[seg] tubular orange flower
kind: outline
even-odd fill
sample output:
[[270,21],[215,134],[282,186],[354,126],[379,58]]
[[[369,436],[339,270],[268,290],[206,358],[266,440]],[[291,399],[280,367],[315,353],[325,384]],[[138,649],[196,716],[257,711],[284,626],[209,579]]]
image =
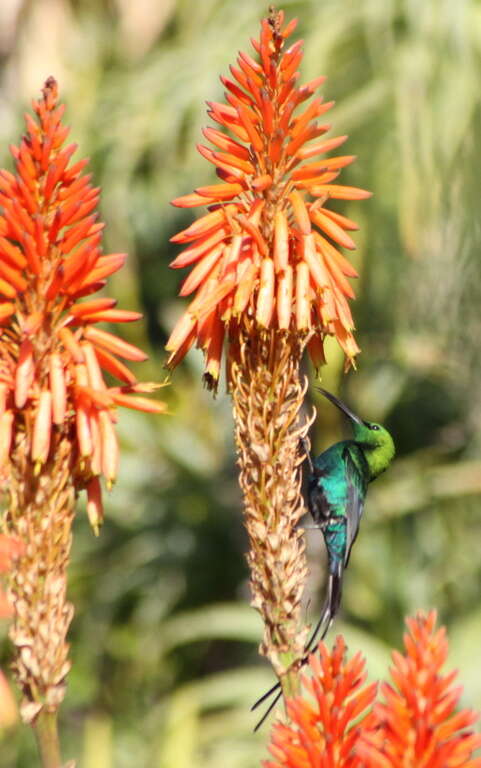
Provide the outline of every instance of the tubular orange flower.
[[[408,630],[404,637],[405,655],[393,651],[394,666],[391,675],[394,685],[381,683],[381,692],[385,703],[375,701],[377,683],[362,687],[365,681],[364,662],[359,653],[346,662],[344,639],[338,636],[331,655],[321,642],[318,656],[313,654],[309,658],[311,677],[301,676],[303,694],[287,700],[287,713],[291,724],[274,723],[269,749],[274,759],[263,762],[264,768],[415,768],[481,768],[481,758],[472,758],[473,752],[481,746],[481,734],[476,734],[469,728],[479,717],[473,710],[462,709],[455,713],[463,688],[453,684],[457,672],[441,675],[440,670],[447,658],[448,645],[444,628],[436,630],[436,611],[406,619]],[[368,715],[362,713],[374,704]]]
[[462,709],[455,713],[462,691],[462,687],[453,685],[457,673],[440,674],[447,657],[448,643],[444,626],[436,630],[436,612],[432,611],[427,615],[420,613],[415,617],[406,620],[408,630],[404,637],[405,655],[393,651],[394,666],[390,669],[393,684],[382,683],[381,692],[385,701],[375,705],[374,713],[377,729],[364,734],[358,746],[359,754],[370,768],[403,768],[407,765],[415,765],[424,768],[481,768],[481,758],[472,759],[473,752],[481,746],[481,734],[476,734],[469,728],[479,717],[473,710]]
[[[85,487],[105,466],[109,468],[108,485],[115,481],[118,447],[112,424],[117,405],[157,413],[165,411],[165,404],[140,398],[122,396],[133,392],[136,378],[116,356],[133,361],[146,360],[143,351],[108,332],[93,326],[100,322],[129,322],[142,317],[139,313],[115,309],[115,299],[103,298],[78,301],[103,287],[108,276],[120,269],[126,258],[125,254],[102,255],[101,236],[103,227],[94,212],[99,198],[99,189],[91,185],[91,175],[83,173],[87,160],[70,163],[76,144],[62,148],[69,130],[61,124],[64,107],[57,104],[57,86],[52,77],[45,84],[43,98],[33,104],[37,120],[26,114],[27,132],[19,146],[11,149],[16,165],[16,174],[0,170],[0,201],[3,211],[0,221],[0,385],[2,391],[2,407],[0,415],[0,455],[3,472],[19,429],[27,441],[33,462],[39,468],[46,462],[52,445],[51,429],[68,434],[74,455],[73,464],[77,488]],[[108,387],[104,381],[104,371],[121,380],[123,387]],[[110,434],[94,447],[93,435]],[[93,462],[97,446],[102,456],[99,466]]]
[[[252,41],[258,60],[240,52],[236,65],[231,67],[232,78],[221,77],[228,104],[209,103],[208,115],[233,137],[209,126],[203,133],[215,149],[199,144],[199,152],[214,165],[221,183],[202,187],[173,201],[176,207],[208,206],[209,212],[171,239],[186,246],[170,265],[175,268],[195,265],[179,292],[183,296],[196,292],[193,300],[179,320],[166,346],[171,367],[177,364],[195,342],[206,354],[206,381],[215,388],[218,373],[207,372],[211,332],[221,336],[235,337],[245,315],[254,317],[259,327],[315,334],[313,361],[316,365],[324,358],[319,352],[326,335],[336,336],[350,365],[359,350],[353,338],[353,323],[346,299],[355,296],[346,278],[357,274],[337,248],[353,249],[356,245],[346,231],[358,228],[351,220],[325,207],[330,199],[352,200],[370,197],[369,191],[334,184],[341,169],[355,160],[354,156],[330,157],[305,163],[310,158],[319,157],[345,143],[346,135],[314,142],[331,128],[315,121],[334,105],[316,96],[307,107],[301,107],[324,81],[323,76],[302,86],[297,85],[302,57],[302,40],[285,49],[286,41],[296,26],[295,19],[283,28],[284,16],[282,11],[262,20],[260,41]],[[207,333],[203,327],[206,316],[217,318]]]
[[[372,714],[365,711],[372,706],[376,695],[377,684],[364,685],[366,679],[365,662],[360,653],[346,660],[346,647],[343,637],[338,635],[331,654],[322,642],[319,646],[319,654],[311,654],[308,662],[312,676],[301,675],[303,694],[287,700],[287,712],[290,724],[276,722],[273,727],[271,743],[269,749],[274,759],[263,762],[264,768],[362,768],[363,764],[357,754],[357,745],[361,731],[371,728]],[[307,699],[306,694],[311,696],[311,700]]]

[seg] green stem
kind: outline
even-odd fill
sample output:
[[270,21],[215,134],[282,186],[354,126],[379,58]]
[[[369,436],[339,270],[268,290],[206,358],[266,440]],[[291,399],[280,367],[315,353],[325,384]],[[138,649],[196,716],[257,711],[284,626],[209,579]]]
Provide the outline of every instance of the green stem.
[[42,768],[61,768],[61,760],[60,749],[57,725],[57,712],[50,713],[42,711],[36,719],[33,726],[41,758]]
[[295,695],[299,692],[299,669],[297,668],[290,667],[286,674],[281,676],[280,681],[284,699],[284,701],[289,698]]

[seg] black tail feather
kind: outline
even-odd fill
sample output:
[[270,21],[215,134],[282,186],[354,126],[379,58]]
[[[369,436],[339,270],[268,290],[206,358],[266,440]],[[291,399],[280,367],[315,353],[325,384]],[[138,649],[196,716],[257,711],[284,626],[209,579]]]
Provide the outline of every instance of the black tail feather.
[[[327,633],[332,624],[341,602],[342,591],[343,567],[340,562],[335,572],[330,572],[329,575],[327,589],[327,594],[321,614],[320,618],[305,648],[306,656],[301,660],[301,665],[305,665],[308,660],[309,654],[313,652],[320,641],[324,640]],[[281,687],[279,682],[274,685],[255,702],[251,709],[252,712]],[[278,694],[271,703],[261,719],[254,728],[254,733],[258,730],[264,722],[282,695],[282,691],[279,690]],[[317,637],[322,628],[322,631],[318,642]]]
[[280,684],[281,683],[277,682],[253,704],[250,711],[254,711],[256,709],[267,699],[277,690],[280,688]]
[[[279,690],[279,692],[271,703],[266,711],[262,717],[256,725],[253,732],[256,732],[260,728],[267,718],[281,697],[282,695],[282,690]],[[275,687],[281,687],[279,685]]]

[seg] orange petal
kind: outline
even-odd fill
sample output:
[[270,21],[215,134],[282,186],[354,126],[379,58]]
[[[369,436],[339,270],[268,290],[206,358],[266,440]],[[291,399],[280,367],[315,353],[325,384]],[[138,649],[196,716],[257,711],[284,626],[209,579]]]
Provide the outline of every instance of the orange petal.
[[[286,26],[282,32],[282,37],[286,38],[285,39],[289,37],[296,28],[298,23],[298,19],[297,18],[293,18]],[[324,77],[323,80],[325,79]]]
[[277,272],[283,271],[287,266],[289,262],[289,235],[288,224],[286,215],[283,210],[278,210],[275,215],[274,234],[274,263],[276,271]]
[[340,322],[334,321],[335,333],[336,338],[346,355],[349,368],[349,363],[353,364],[353,359],[360,351],[360,350],[351,332],[346,330]]
[[316,230],[315,234],[315,238],[319,249],[323,254],[328,253],[330,256],[339,266],[344,275],[355,278],[360,277],[358,273],[347,259],[328,241],[324,238]]
[[204,254],[211,250],[225,239],[227,232],[224,227],[220,227],[204,236],[201,237],[197,243],[190,246],[182,251],[169,265],[172,268],[181,268],[189,265],[201,259]]
[[316,189],[315,194],[327,194],[330,198],[346,200],[357,200],[370,198],[372,196],[372,192],[359,188],[347,186],[326,184]]
[[293,266],[287,265],[278,280],[277,303],[277,307],[278,325],[280,329],[286,330],[290,327],[292,309],[293,289]]
[[202,131],[205,137],[216,146],[244,160],[249,160],[250,156],[248,149],[220,131],[211,127],[206,127],[202,129]]
[[254,221],[254,217],[252,214],[248,217],[241,213],[236,217],[241,226],[254,240],[260,253],[265,256],[268,252],[268,247],[257,225]]
[[211,329],[211,335],[207,346],[205,350],[206,359],[205,366],[205,372],[215,383],[218,379],[220,374],[220,364],[222,355],[222,351],[225,332],[225,326],[219,319],[217,315]]
[[201,283],[205,281],[211,271],[216,265],[224,251],[224,244],[220,244],[204,256],[200,262],[195,266],[183,283],[179,295],[184,296],[188,295],[198,288]]
[[310,327],[311,319],[309,293],[309,270],[306,262],[302,261],[296,265],[296,322],[298,330],[305,330]]
[[272,176],[269,174],[264,174],[253,179],[251,183],[252,189],[256,191],[256,192],[260,192],[270,188],[272,186],[273,182]]
[[192,346],[195,340],[196,336],[196,328],[193,328],[180,346],[174,351],[170,354],[166,363],[167,367],[172,368],[176,367],[183,359]]
[[86,323],[109,322],[113,323],[126,322],[133,322],[139,320],[144,316],[141,313],[133,311],[116,309],[111,309],[85,315],[81,318],[81,321]]
[[119,451],[117,437],[110,417],[106,410],[99,413],[99,419],[102,449],[102,471],[106,479],[109,489],[114,482],[118,471]]
[[0,323],[2,323],[13,315],[15,311],[15,304],[8,302],[0,302]]
[[104,515],[102,501],[102,495],[100,481],[98,477],[93,477],[86,486],[87,496],[87,513],[90,525],[91,525],[95,535],[98,536],[100,528],[104,519]]
[[319,289],[323,289],[329,286],[329,278],[326,269],[322,260],[316,249],[314,236],[312,233],[302,238],[303,248],[303,256],[313,280]]
[[324,215],[329,217],[341,227],[345,230],[349,230],[354,231],[359,230],[357,223],[346,217],[338,213],[326,208],[323,208],[322,211]]
[[241,121],[248,135],[251,144],[256,152],[260,152],[263,150],[264,144],[263,140],[258,132],[251,119],[248,109],[242,105],[238,105],[237,111]]
[[97,218],[97,214],[92,214],[82,221],[70,228],[66,234],[61,239],[59,246],[62,253],[66,254],[70,252],[74,246],[78,244],[79,242],[90,234],[91,227],[95,224]]
[[302,196],[297,190],[293,190],[289,196],[289,199],[292,205],[294,216],[302,234],[307,235],[311,232],[311,223],[308,210]]
[[[216,153],[211,149],[198,143],[197,148],[200,154],[204,156],[207,160],[215,165],[217,170],[217,175],[220,176],[220,172],[229,177],[228,181],[233,181],[237,180],[242,181],[245,177],[245,170],[237,168],[237,163],[232,164],[222,159],[222,153]],[[252,174],[254,169],[249,170],[249,174]]]
[[75,414],[76,418],[76,429],[80,455],[83,459],[89,457],[92,453],[93,447],[89,416],[87,404],[85,398],[79,397],[76,402]]
[[356,245],[350,236],[334,221],[329,217],[324,214],[322,210],[311,211],[311,220],[332,239],[340,245],[349,249],[355,249]]
[[300,148],[296,154],[296,158],[303,160],[318,154],[323,154],[336,148],[343,144],[347,140],[348,136],[342,136],[336,137],[314,144],[312,144],[307,147]]
[[17,294],[17,290],[8,282],[0,277],[0,294],[2,294],[9,299],[14,299]]
[[341,324],[345,327],[348,332],[354,329],[354,324],[349,305],[345,296],[333,278],[331,280],[331,286],[336,308],[337,316]]
[[296,155],[300,147],[305,143],[327,132],[332,127],[328,124],[317,126],[317,124],[313,124],[289,142],[285,150],[287,156]]
[[144,352],[137,347],[110,333],[93,327],[87,327],[84,331],[84,337],[93,343],[108,351],[118,355],[128,360],[139,362],[145,361],[148,357]]
[[88,342],[82,341],[80,345],[82,349],[85,361],[89,385],[95,390],[105,390],[106,388],[102,373],[96,353],[92,345]]
[[322,97],[318,97],[311,102],[311,103],[302,114],[296,117],[294,124],[290,129],[289,132],[293,139],[300,135],[307,127],[310,121],[325,113],[334,106],[334,101],[322,103]]
[[52,420],[52,395],[50,391],[44,390],[40,395],[34,425],[31,454],[32,460],[37,466],[45,463],[49,452]]
[[101,298],[76,304],[69,308],[69,313],[76,317],[80,317],[114,307],[117,303],[115,299],[107,298]]
[[215,307],[220,305],[224,298],[230,294],[234,289],[236,285],[235,277],[231,276],[220,282],[213,280],[215,287],[209,291],[201,299],[198,295],[189,306],[189,313],[197,319],[203,318],[206,313],[210,313]]
[[275,280],[274,263],[271,258],[266,258],[261,261],[260,280],[260,284],[257,299],[256,319],[258,324],[266,328],[270,326],[274,308],[274,284]]
[[50,355],[49,368],[49,377],[50,389],[52,393],[52,419],[55,424],[59,425],[63,424],[66,410],[66,387],[63,363],[58,353],[53,353]]
[[355,298],[355,294],[351,286],[344,275],[336,260],[332,258],[331,252],[327,249],[324,248],[322,251],[325,264],[331,276],[344,294],[350,298]]
[[133,384],[137,381],[135,376],[129,368],[115,357],[106,351],[96,346],[95,351],[96,356],[101,367],[116,378],[128,384]]
[[315,333],[308,342],[307,346],[309,355],[316,370],[326,363],[324,348],[324,344],[323,337],[319,333]]
[[179,319],[174,328],[165,346],[166,350],[170,352],[175,351],[179,349],[192,332],[197,322],[190,312],[185,312]]
[[[178,233],[174,236],[170,238],[170,242],[179,243],[193,241],[219,227],[225,222],[225,209],[221,207],[209,213],[198,219],[187,228]],[[228,206],[226,208],[230,208],[234,206]]]
[[218,200],[225,200],[235,197],[244,191],[244,186],[238,183],[225,183],[223,184],[209,185],[196,189],[196,193],[206,198]]
[[247,267],[243,273],[242,280],[238,286],[234,299],[233,314],[236,315],[242,314],[246,307],[251,297],[258,272],[258,266],[251,262]]
[[35,365],[33,355],[33,347],[30,339],[24,339],[20,347],[19,359],[16,370],[15,379],[15,406],[20,409],[24,407],[28,397],[30,388],[33,382],[35,370]]
[[64,290],[77,279],[77,285],[80,277],[84,278],[94,267],[97,263],[99,256],[99,245],[100,237],[98,235],[88,238],[71,254],[62,261],[63,271],[63,286]]
[[147,398],[127,395],[120,393],[112,395],[113,401],[118,405],[137,410],[157,414],[162,414],[167,412],[167,404],[163,402],[151,400]]
[[124,265],[127,258],[127,254],[122,254],[111,254],[99,257],[96,261],[95,265],[89,273],[80,280],[79,287],[85,285],[96,283],[104,278],[109,276],[117,271]]
[[196,207],[202,205],[206,205],[207,203],[206,197],[196,193],[192,193],[176,198],[170,202],[172,206],[184,208]]
[[315,91],[321,85],[326,81],[327,77],[325,76],[320,76],[310,81],[303,85],[299,88],[298,95],[299,103],[309,98]]
[[21,269],[25,268],[27,261],[21,250],[7,239],[3,237],[0,237],[0,255],[3,261],[7,261],[14,267]]
[[69,353],[72,359],[75,363],[79,363],[83,362],[83,356],[82,351],[75,336],[68,328],[64,327],[58,331],[58,335],[64,347]]

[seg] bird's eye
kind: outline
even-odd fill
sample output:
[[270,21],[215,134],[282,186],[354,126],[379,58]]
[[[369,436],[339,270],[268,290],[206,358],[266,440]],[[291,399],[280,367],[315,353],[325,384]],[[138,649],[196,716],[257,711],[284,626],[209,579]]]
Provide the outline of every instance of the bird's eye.
[[370,427],[371,430],[375,431],[379,431],[380,427],[376,424],[371,424]]

